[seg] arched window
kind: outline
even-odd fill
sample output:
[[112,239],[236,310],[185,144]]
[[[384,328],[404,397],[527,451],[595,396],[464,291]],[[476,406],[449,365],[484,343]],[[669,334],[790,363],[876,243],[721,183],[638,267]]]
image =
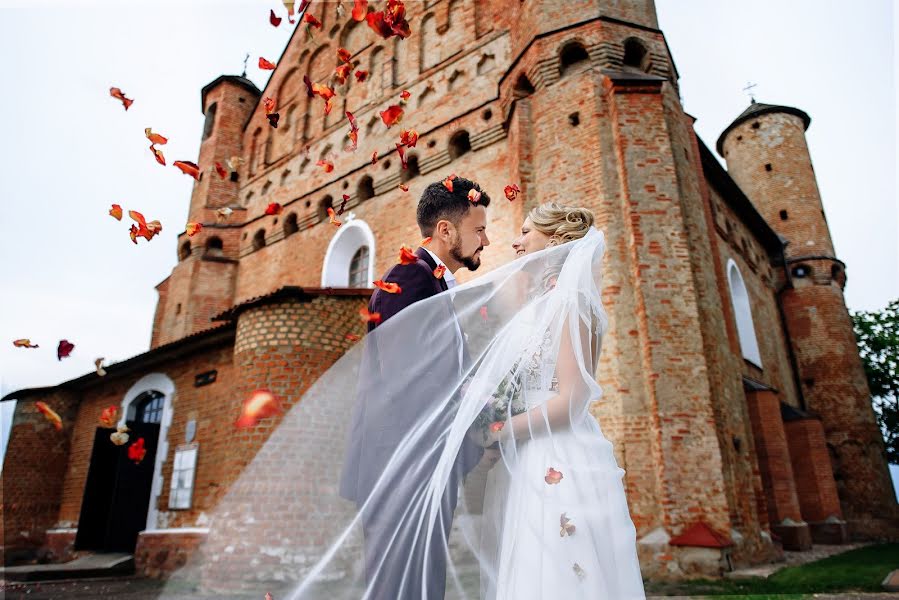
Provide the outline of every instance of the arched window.
[[810,266],[806,264],[800,264],[793,267],[791,272],[793,277],[796,278],[801,279],[810,277],[812,274],[812,270]]
[[349,287],[359,288],[360,287],[369,287],[368,277],[369,273],[369,249],[367,245],[359,248],[354,255],[350,263],[349,270]]
[[735,262],[731,258],[727,265],[728,280],[732,304],[743,358],[761,368],[762,366],[758,344],[752,316],[750,299],[741,274]]
[[649,52],[641,41],[635,38],[628,38],[624,44],[624,50],[623,65],[627,68],[647,72],[650,66],[650,59]]
[[203,141],[204,140],[210,137],[213,131],[217,106],[217,104],[213,102],[208,108],[206,112],[205,119],[204,127],[202,137]]
[[185,240],[181,246],[180,246],[178,255],[180,260],[184,260],[190,256],[191,252],[191,245],[189,240]]
[[164,394],[158,391],[152,390],[143,393],[136,401],[135,420],[142,423],[153,423],[157,424],[161,423],[164,404]]
[[332,237],[327,249],[322,270],[321,287],[369,287],[375,276],[373,269],[377,250],[373,232],[366,222],[360,219],[350,219],[345,222]]
[[460,130],[451,137],[449,144],[449,154],[452,159],[458,158],[471,150],[470,138],[468,132],[464,130]]
[[371,198],[375,195],[372,176],[364,176],[360,181],[357,187],[357,197],[359,202],[367,200]]
[[265,229],[259,229],[255,234],[253,240],[253,249],[254,251],[258,250],[262,248],[266,245],[265,233]]
[[216,236],[212,236],[207,239],[205,249],[205,254],[209,256],[223,256],[223,244],[222,239]]
[[325,220],[329,219],[327,211],[328,208],[333,208],[333,199],[329,194],[319,201],[317,213],[320,220]]
[[406,182],[420,174],[419,160],[417,154],[409,154],[407,157],[407,168],[400,171],[401,182],[405,183]]
[[287,237],[298,231],[297,213],[290,213],[286,218],[283,224],[283,229],[284,237]]
[[517,99],[529,96],[535,92],[535,89],[526,74],[522,73],[518,78],[513,89],[513,96]]
[[560,57],[560,71],[562,76],[568,74],[575,65],[585,65],[589,64],[589,56],[583,45],[577,42],[572,42],[563,47]]

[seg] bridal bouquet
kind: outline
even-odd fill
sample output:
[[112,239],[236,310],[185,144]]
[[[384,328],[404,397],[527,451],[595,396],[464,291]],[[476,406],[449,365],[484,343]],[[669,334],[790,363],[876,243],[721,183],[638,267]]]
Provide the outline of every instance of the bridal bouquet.
[[516,364],[499,384],[475,420],[472,428],[479,432],[483,440],[489,439],[489,433],[497,431],[503,427],[507,419],[518,414],[525,412],[526,404],[522,392],[523,383]]

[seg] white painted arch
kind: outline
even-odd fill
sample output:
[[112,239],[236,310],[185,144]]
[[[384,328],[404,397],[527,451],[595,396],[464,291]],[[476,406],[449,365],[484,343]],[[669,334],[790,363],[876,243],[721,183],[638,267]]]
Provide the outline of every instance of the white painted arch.
[[174,382],[166,375],[161,373],[152,373],[143,377],[132,385],[123,398],[121,406],[119,424],[124,425],[126,421],[133,421],[136,416],[136,406],[135,402],[144,392],[151,391],[161,392],[164,396],[163,410],[160,425],[159,436],[155,458],[152,484],[146,524],[146,529],[151,530],[157,529],[158,523],[158,513],[156,505],[163,486],[162,466],[166,458],[168,449],[167,433],[172,421],[173,411],[173,400],[175,392]]
[[743,358],[762,369],[762,363],[752,315],[750,298],[742,276],[738,267],[733,259],[729,259],[727,265],[727,275],[732,305],[734,311],[737,329]]
[[349,287],[349,270],[352,259],[356,252],[363,246],[368,246],[369,250],[368,281],[374,281],[375,250],[375,238],[371,229],[364,220],[355,219],[351,213],[348,218],[331,240],[327,249],[322,270],[321,287]]

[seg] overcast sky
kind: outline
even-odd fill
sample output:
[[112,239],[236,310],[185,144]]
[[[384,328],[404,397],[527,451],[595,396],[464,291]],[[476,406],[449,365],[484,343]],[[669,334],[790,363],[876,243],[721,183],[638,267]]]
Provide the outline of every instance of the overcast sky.
[[[4,286],[0,324],[0,392],[59,383],[92,370],[95,357],[122,360],[148,349],[156,294],[154,286],[167,277],[176,261],[176,234],[184,228],[192,180],[173,168],[155,164],[142,131],[148,126],[171,139],[163,149],[168,161],[197,159],[202,124],[200,89],[221,74],[240,74],[245,53],[251,54],[247,75],[262,89],[269,74],[255,67],[258,55],[276,61],[291,34],[286,19],[277,30],[267,22],[270,7],[283,13],[283,4],[271,1],[151,2],[0,0],[0,57],[5,94],[0,94],[3,216],[0,220],[0,279]],[[753,81],[757,101],[799,107],[813,118],[807,136],[837,255],[847,263],[849,309],[878,309],[899,295],[899,221],[896,192],[895,16],[891,0],[866,0],[851,4],[826,0],[657,0],[658,16],[678,69],[685,110],[697,118],[697,131],[711,148],[722,130],[749,105],[742,88]],[[163,222],[164,232],[150,243],[131,244],[125,220],[116,223],[106,212],[112,202]],[[135,103],[127,113],[107,94],[110,86],[120,87]],[[56,361],[55,346],[63,337],[77,345],[71,358]],[[15,349],[10,342],[25,336],[41,346],[38,350]]]

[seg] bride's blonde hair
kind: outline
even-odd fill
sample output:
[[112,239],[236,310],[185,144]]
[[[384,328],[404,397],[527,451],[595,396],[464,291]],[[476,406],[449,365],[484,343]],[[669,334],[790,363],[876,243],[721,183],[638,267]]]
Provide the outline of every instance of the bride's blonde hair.
[[546,235],[550,236],[550,246],[557,245],[576,240],[585,236],[593,225],[595,219],[593,213],[588,209],[580,207],[571,207],[562,205],[555,202],[549,202],[533,208],[528,215],[535,229]]

